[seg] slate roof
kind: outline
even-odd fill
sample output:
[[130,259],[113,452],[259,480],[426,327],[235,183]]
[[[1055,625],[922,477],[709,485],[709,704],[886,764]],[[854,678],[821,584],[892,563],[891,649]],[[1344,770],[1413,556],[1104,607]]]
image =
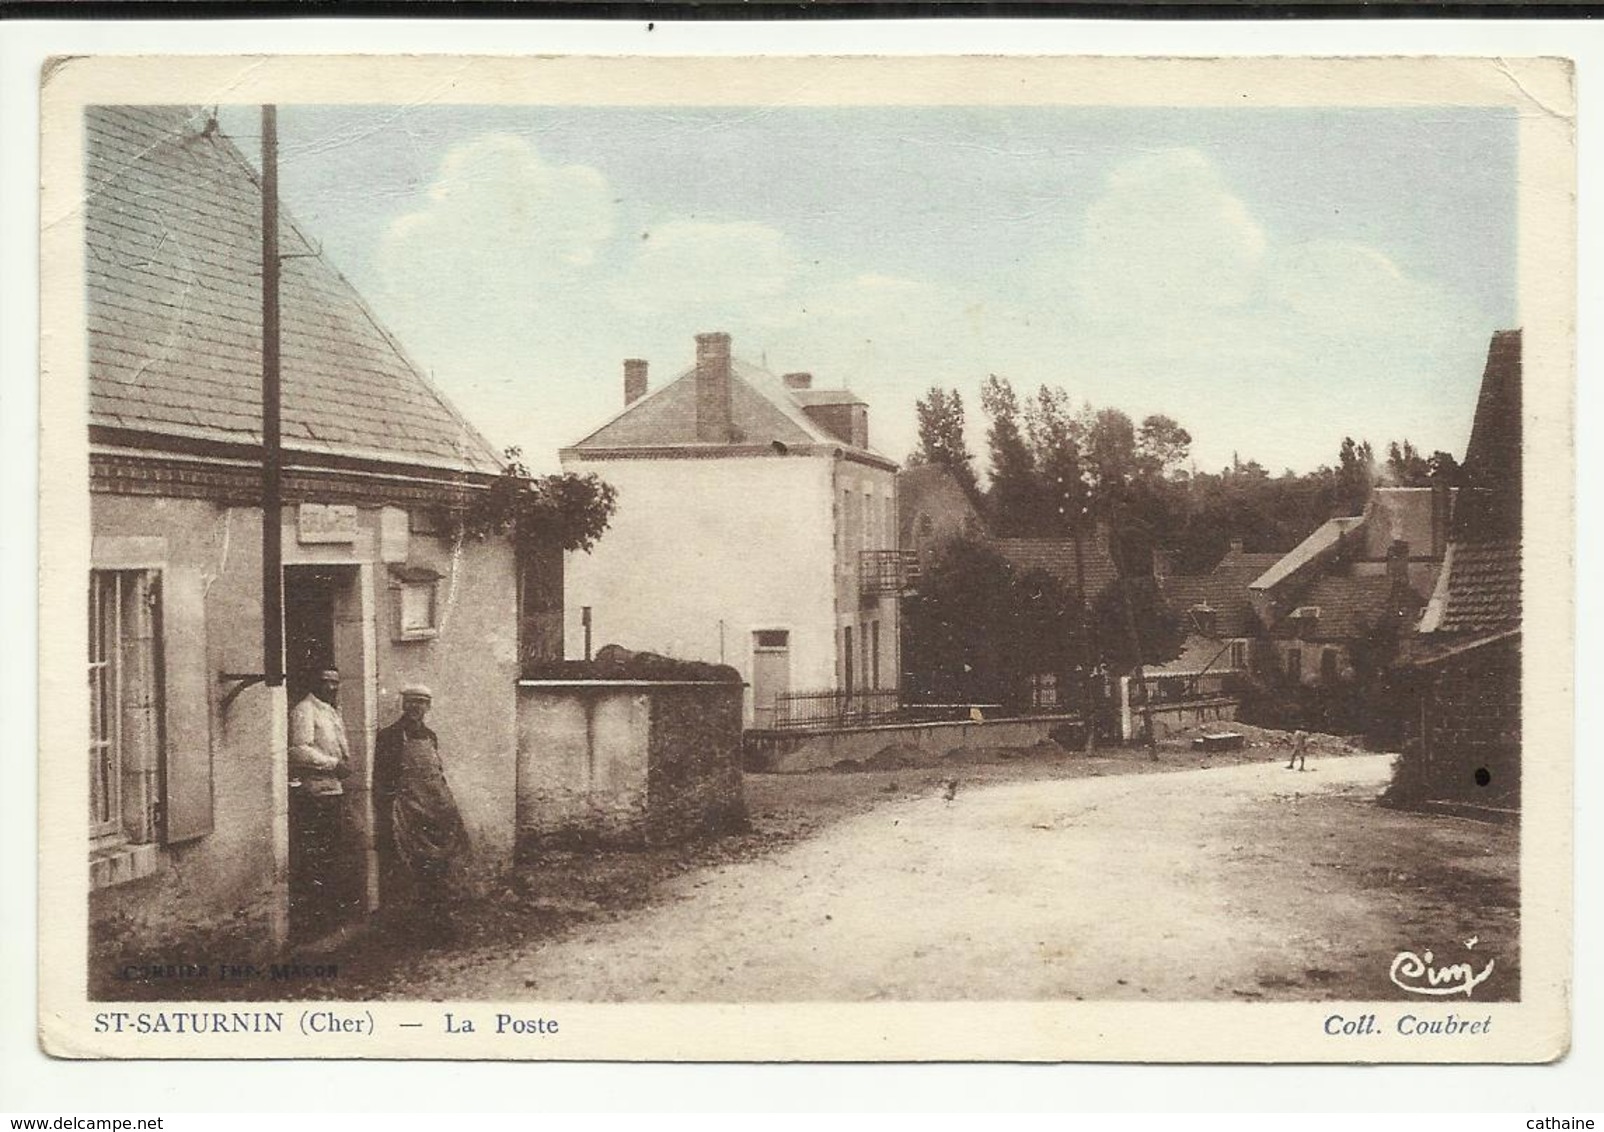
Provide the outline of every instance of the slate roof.
[[[1194,607],[1203,606],[1214,610],[1215,634],[1219,637],[1246,637],[1254,635],[1256,627],[1248,588],[1249,584],[1282,559],[1282,555],[1275,553],[1251,553],[1232,547],[1208,575],[1167,575],[1160,583],[1163,595],[1170,609],[1186,620]],[[1190,624],[1189,629],[1196,630],[1198,626]]]
[[788,390],[789,395],[799,404],[805,407],[814,406],[828,406],[848,404],[868,404],[862,398],[849,389],[808,389]]
[[[196,439],[260,444],[261,198],[257,176],[234,145],[190,107],[90,107],[86,112],[86,262],[91,425]],[[430,383],[375,318],[355,290],[281,212],[281,300],[282,431],[285,448],[480,473],[500,471],[495,452]]]
[[[847,390],[790,390],[780,378],[762,367],[737,358],[731,358],[730,413],[734,445],[767,445],[777,441],[789,445],[815,444],[850,448],[805,415],[804,405],[861,404],[861,399]],[[696,434],[696,396],[694,364],[629,405],[611,419],[568,449],[577,452],[623,448],[719,447],[723,442],[699,440]],[[872,449],[853,449],[877,455]]]
[[[990,541],[999,553],[1020,573],[1039,569],[1055,577],[1073,594],[1077,581],[1074,539],[998,538]],[[1117,581],[1118,575],[1104,536],[1099,532],[1099,537],[1083,540],[1082,549],[1086,599],[1091,600]]]

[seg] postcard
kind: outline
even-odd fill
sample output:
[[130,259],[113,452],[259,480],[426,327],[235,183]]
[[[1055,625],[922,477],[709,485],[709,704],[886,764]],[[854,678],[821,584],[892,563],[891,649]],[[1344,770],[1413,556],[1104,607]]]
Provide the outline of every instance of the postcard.
[[1570,1040],[1576,106],[1567,60],[1438,58],[90,56],[54,59],[42,75],[40,1045],[54,1057],[778,1061],[1534,1062],[1562,1057]]

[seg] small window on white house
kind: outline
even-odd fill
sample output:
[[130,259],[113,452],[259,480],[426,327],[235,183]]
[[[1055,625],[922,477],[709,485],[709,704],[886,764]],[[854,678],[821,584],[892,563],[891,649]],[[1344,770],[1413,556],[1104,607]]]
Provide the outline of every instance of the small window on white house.
[[394,639],[398,641],[414,641],[435,639],[438,635],[439,629],[438,615],[439,609],[438,592],[441,575],[432,569],[416,567],[392,567],[391,571],[396,611]]
[[789,643],[789,630],[758,630],[754,632],[754,648],[761,651],[770,650],[776,651],[788,649]]

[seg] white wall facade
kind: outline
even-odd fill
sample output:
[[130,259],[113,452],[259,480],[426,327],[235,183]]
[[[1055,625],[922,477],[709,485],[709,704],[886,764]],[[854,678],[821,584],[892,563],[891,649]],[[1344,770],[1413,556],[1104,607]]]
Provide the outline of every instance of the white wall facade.
[[[594,459],[570,455],[562,462],[565,472],[595,473],[618,490],[618,507],[610,526],[591,553],[571,552],[566,560],[565,647],[570,660],[583,657],[582,608],[591,607],[593,649],[612,643],[684,659],[727,663],[751,685],[755,631],[784,630],[789,633],[790,687],[794,690],[829,689],[836,685],[837,543],[834,527],[835,459],[823,455]],[[750,687],[744,711],[746,724],[753,722]]]

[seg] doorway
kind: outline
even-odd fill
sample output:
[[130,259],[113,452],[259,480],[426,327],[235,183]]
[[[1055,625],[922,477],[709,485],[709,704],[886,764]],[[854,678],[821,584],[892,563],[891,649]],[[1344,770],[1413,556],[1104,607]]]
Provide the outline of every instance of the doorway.
[[752,677],[753,699],[753,724],[756,729],[771,729],[776,725],[778,714],[778,698],[790,690],[789,630],[770,629],[753,632],[753,654]]
[[291,940],[305,942],[323,938],[361,918],[367,907],[369,862],[365,832],[369,826],[365,705],[368,665],[360,631],[350,631],[352,612],[359,609],[359,566],[291,566],[284,568],[284,609],[286,682],[292,719],[297,705],[313,693],[322,670],[337,669],[342,677],[335,705],[345,732],[348,767],[339,795],[319,795],[292,766],[289,777],[289,927]]

